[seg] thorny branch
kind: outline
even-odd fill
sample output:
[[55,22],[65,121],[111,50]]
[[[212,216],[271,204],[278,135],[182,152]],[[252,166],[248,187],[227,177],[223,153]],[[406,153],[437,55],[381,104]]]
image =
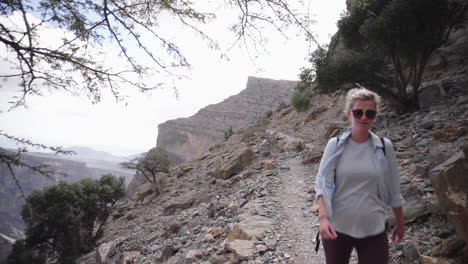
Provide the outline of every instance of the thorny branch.
[[[117,100],[121,99],[121,88],[129,86],[144,92],[161,86],[161,82],[155,82],[151,75],[179,79],[185,77],[174,73],[180,68],[189,68],[190,64],[179,46],[163,33],[167,25],[158,23],[162,13],[169,14],[185,28],[194,33],[206,42],[209,48],[219,51],[221,46],[201,26],[215,20],[216,14],[197,10],[192,2],[184,0],[134,0],[130,1],[106,0],[39,0],[9,0],[0,2],[0,48],[6,48],[6,52],[0,55],[9,66],[1,69],[0,78],[16,81],[21,89],[18,95],[14,96],[9,111],[26,104],[26,99],[31,95],[40,95],[45,86],[77,94],[85,93],[92,98],[93,102],[100,102],[103,90],[109,90]],[[309,39],[318,44],[308,29],[310,19],[294,9],[285,0],[227,0],[223,3],[239,14],[239,22],[232,27],[235,37],[231,47],[238,44],[246,48],[249,55],[251,45],[257,53],[259,48],[264,48],[264,26],[271,27],[287,38],[285,29],[293,24],[304,32]],[[16,152],[0,148],[0,163],[6,164],[24,199],[24,193],[14,172],[15,166],[26,167],[51,179],[57,172],[44,165],[33,165],[23,159],[27,149],[19,147]],[[118,69],[112,66],[106,66],[100,55],[109,51],[108,44],[119,51],[126,63]],[[6,134],[0,130],[0,135],[24,146],[48,149],[56,153],[67,154],[59,147],[50,147]],[[61,43],[46,43],[41,37],[42,29],[61,30]],[[151,41],[144,41],[143,36],[152,36]]]

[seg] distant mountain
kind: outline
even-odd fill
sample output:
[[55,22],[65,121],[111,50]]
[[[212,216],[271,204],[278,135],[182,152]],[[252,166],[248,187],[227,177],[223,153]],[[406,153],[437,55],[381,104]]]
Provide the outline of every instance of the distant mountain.
[[72,146],[64,149],[64,150],[77,152],[76,153],[76,155],[66,155],[69,157],[74,159],[87,160],[99,160],[115,162],[122,162],[128,159],[127,158],[113,155],[109,153],[102,151],[95,150],[89,147],[81,146]]

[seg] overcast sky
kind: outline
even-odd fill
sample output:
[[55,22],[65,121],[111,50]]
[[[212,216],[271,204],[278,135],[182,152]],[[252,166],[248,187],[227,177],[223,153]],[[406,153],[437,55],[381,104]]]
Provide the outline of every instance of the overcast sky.
[[[181,45],[192,66],[189,79],[176,83],[178,91],[178,99],[173,89],[156,90],[150,93],[130,93],[126,103],[118,103],[110,96],[105,97],[102,102],[94,105],[85,96],[77,97],[58,91],[45,92],[44,96],[29,97],[28,108],[18,108],[12,111],[7,111],[12,88],[10,83],[2,83],[0,90],[0,129],[7,133],[49,145],[72,146],[78,145],[85,146],[119,155],[126,155],[144,152],[156,145],[157,133],[157,125],[171,119],[191,116],[206,105],[218,103],[229,97],[238,93],[245,88],[248,76],[253,76],[277,79],[297,80],[301,67],[308,66],[307,57],[310,50],[303,36],[291,37],[287,39],[276,37],[269,38],[268,53],[259,54],[254,60],[241,50],[234,50],[230,55],[230,61],[219,59],[219,54],[206,48],[206,44],[190,39],[183,41],[186,45]],[[321,43],[328,44],[332,35],[336,32],[336,22],[345,8],[345,0],[330,0],[326,1],[310,0],[310,12],[316,23],[311,27]],[[0,144],[4,147],[13,147],[4,138],[0,136]],[[4,66],[0,71],[4,73]]]

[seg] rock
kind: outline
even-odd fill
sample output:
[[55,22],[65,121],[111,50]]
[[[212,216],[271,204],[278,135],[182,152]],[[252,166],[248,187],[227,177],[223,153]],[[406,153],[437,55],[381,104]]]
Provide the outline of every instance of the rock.
[[408,137],[404,139],[395,143],[394,145],[395,149],[399,150],[404,149],[406,149],[414,146],[415,144],[415,140],[413,138],[409,137]]
[[438,258],[431,257],[423,255],[421,257],[421,263],[424,264],[449,264],[454,263],[451,261]]
[[234,153],[225,164],[224,164],[216,171],[212,173],[212,176],[216,178],[225,179],[225,180],[230,178],[234,175],[242,171],[246,166],[250,165],[254,155],[253,151],[249,148],[241,148]]
[[102,264],[106,264],[108,260],[108,255],[113,248],[114,246],[114,242],[112,241],[104,243],[103,243],[96,247],[96,259],[97,263]]
[[322,154],[318,154],[318,155],[313,156],[304,160],[303,159],[303,164],[307,164],[320,161],[320,160],[322,156]]
[[255,215],[250,215],[233,227],[233,229],[228,233],[227,240],[232,241],[236,239],[245,240],[249,240],[253,238],[258,237],[266,231],[271,231],[273,227],[273,221],[269,218],[263,216]]
[[247,234],[237,225],[236,224],[228,234],[227,237],[227,241],[229,242],[237,239],[238,240],[249,240],[251,237]]
[[221,264],[228,263],[229,259],[230,260],[229,256],[225,255],[211,255],[208,261],[211,264]]
[[273,251],[276,250],[277,240],[273,238],[264,238],[263,241],[268,248],[269,249]]
[[313,205],[311,209],[311,210],[313,213],[317,213],[319,211],[319,207],[317,203],[316,205]]
[[413,241],[409,240],[410,241],[406,241],[403,246],[403,252],[405,259],[406,263],[412,263],[419,260],[420,258],[420,254],[418,249],[416,245]]
[[276,168],[277,166],[273,161],[269,160],[265,160],[261,162],[264,169],[268,170],[272,170]]
[[165,238],[169,238],[175,234],[179,233],[180,227],[178,224],[174,224],[172,225],[164,232],[164,236]]
[[122,217],[124,215],[119,212],[113,212],[111,215],[112,219],[118,219]]
[[254,242],[249,240],[240,240],[236,239],[227,243],[226,242],[227,249],[232,252],[241,259],[246,259],[252,256],[253,256],[254,248]]
[[433,105],[435,101],[440,100],[443,95],[443,93],[440,85],[438,84],[432,84],[425,87],[422,87],[418,95],[419,102],[419,106],[422,108],[426,108],[431,106]]
[[139,187],[137,189],[133,197],[134,197],[135,200],[139,201],[143,201],[145,198],[153,193],[153,186],[151,183],[147,182],[145,183]]
[[146,196],[142,202],[143,205],[147,205],[153,202],[158,196],[156,193],[153,193],[151,194],[147,196]]
[[203,254],[201,250],[189,250],[185,256],[185,259],[189,262],[193,262],[199,259],[203,256]]
[[274,226],[274,223],[272,219],[262,216],[258,215],[254,215],[248,217],[242,221],[238,224],[243,233],[245,233],[249,239],[251,239],[259,236],[266,231],[271,231]]
[[406,184],[411,182],[412,181],[408,178],[410,177],[405,176],[401,176],[403,177],[400,177],[400,183],[402,184]]
[[305,148],[305,144],[304,140],[294,137],[281,133],[275,133],[276,136],[278,140],[277,145],[279,148],[285,151],[301,151]]
[[423,139],[416,144],[415,146],[418,147],[422,147],[427,146],[430,142],[430,140],[426,138],[424,139]]
[[316,118],[317,116],[317,115],[313,110],[312,112],[308,114],[304,120],[303,124],[304,122],[304,124],[309,122]]
[[[414,221],[418,218],[426,215],[429,213],[427,209],[426,202],[416,197],[415,196],[412,200],[406,201],[403,207],[405,222],[406,223],[412,222]],[[394,224],[394,217],[392,214],[390,222]]]
[[437,140],[439,141],[446,142],[450,142],[456,140],[461,137],[465,135],[468,131],[468,127],[464,124],[456,126],[454,126],[450,125],[445,127],[442,129],[435,130],[431,132],[432,137]]
[[446,212],[448,220],[455,226],[456,232],[458,237],[468,243],[468,159],[462,151],[460,151],[443,163],[439,165],[430,171],[430,179],[437,195],[441,208]]
[[303,123],[307,123],[317,118],[319,114],[327,110],[327,107],[325,106],[321,106],[313,110],[308,114]]
[[213,231],[212,233],[214,238],[221,236],[224,232],[223,228],[221,227],[216,227]]
[[456,256],[459,255],[460,250],[465,246],[465,243],[461,240],[457,239],[456,236],[453,236],[446,239],[445,239],[439,244],[431,249],[431,255],[438,257],[446,257],[451,258]]
[[178,209],[183,210],[192,207],[194,200],[189,200],[187,201],[172,203],[164,207],[164,210],[163,215],[166,216],[174,215]]
[[140,252],[136,251],[133,251],[129,252],[124,252],[119,263],[120,264],[132,264],[137,263],[137,259],[141,256]]
[[450,154],[445,151],[444,152],[443,143],[436,142],[434,145],[434,141],[429,148],[429,159],[430,163],[435,164],[433,165],[438,165],[444,162],[450,158]]
[[285,109],[280,112],[280,116],[284,116],[292,112],[293,110],[293,108],[291,107],[289,107]]
[[257,245],[255,246],[258,253],[259,252],[262,256],[264,252],[268,251],[268,250],[267,246],[260,244],[261,245]]
[[165,262],[176,253],[176,252],[172,246],[170,245],[168,245],[163,248],[161,255],[158,261]]

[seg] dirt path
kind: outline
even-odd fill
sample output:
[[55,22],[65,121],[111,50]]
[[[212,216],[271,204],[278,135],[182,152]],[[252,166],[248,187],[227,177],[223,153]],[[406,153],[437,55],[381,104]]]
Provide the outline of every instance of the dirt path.
[[311,210],[312,203],[310,197],[313,194],[307,193],[313,181],[311,176],[312,172],[310,168],[302,164],[302,160],[298,157],[290,157],[283,160],[280,164],[281,169],[279,174],[280,186],[277,194],[285,215],[285,219],[282,225],[285,229],[283,240],[288,241],[287,246],[290,247],[289,250],[293,255],[292,263],[303,264],[321,264],[325,263],[324,254],[321,246],[318,253],[315,253],[315,237],[318,226],[318,221],[317,217]]
[[[291,158],[287,154],[280,164],[281,169],[279,174],[280,184],[277,193],[278,198],[283,209],[284,215],[284,223],[281,224],[284,228],[283,240],[287,241],[286,245],[293,256],[289,262],[299,264],[325,264],[325,259],[322,244],[317,254],[315,251],[315,239],[318,228],[318,218],[316,214],[312,212],[312,207],[315,203],[315,198],[312,198],[314,193],[308,193],[314,181],[314,177],[318,168],[318,164],[308,165],[304,165],[300,157],[291,155]],[[350,264],[358,263],[356,253],[354,249],[350,260]]]

